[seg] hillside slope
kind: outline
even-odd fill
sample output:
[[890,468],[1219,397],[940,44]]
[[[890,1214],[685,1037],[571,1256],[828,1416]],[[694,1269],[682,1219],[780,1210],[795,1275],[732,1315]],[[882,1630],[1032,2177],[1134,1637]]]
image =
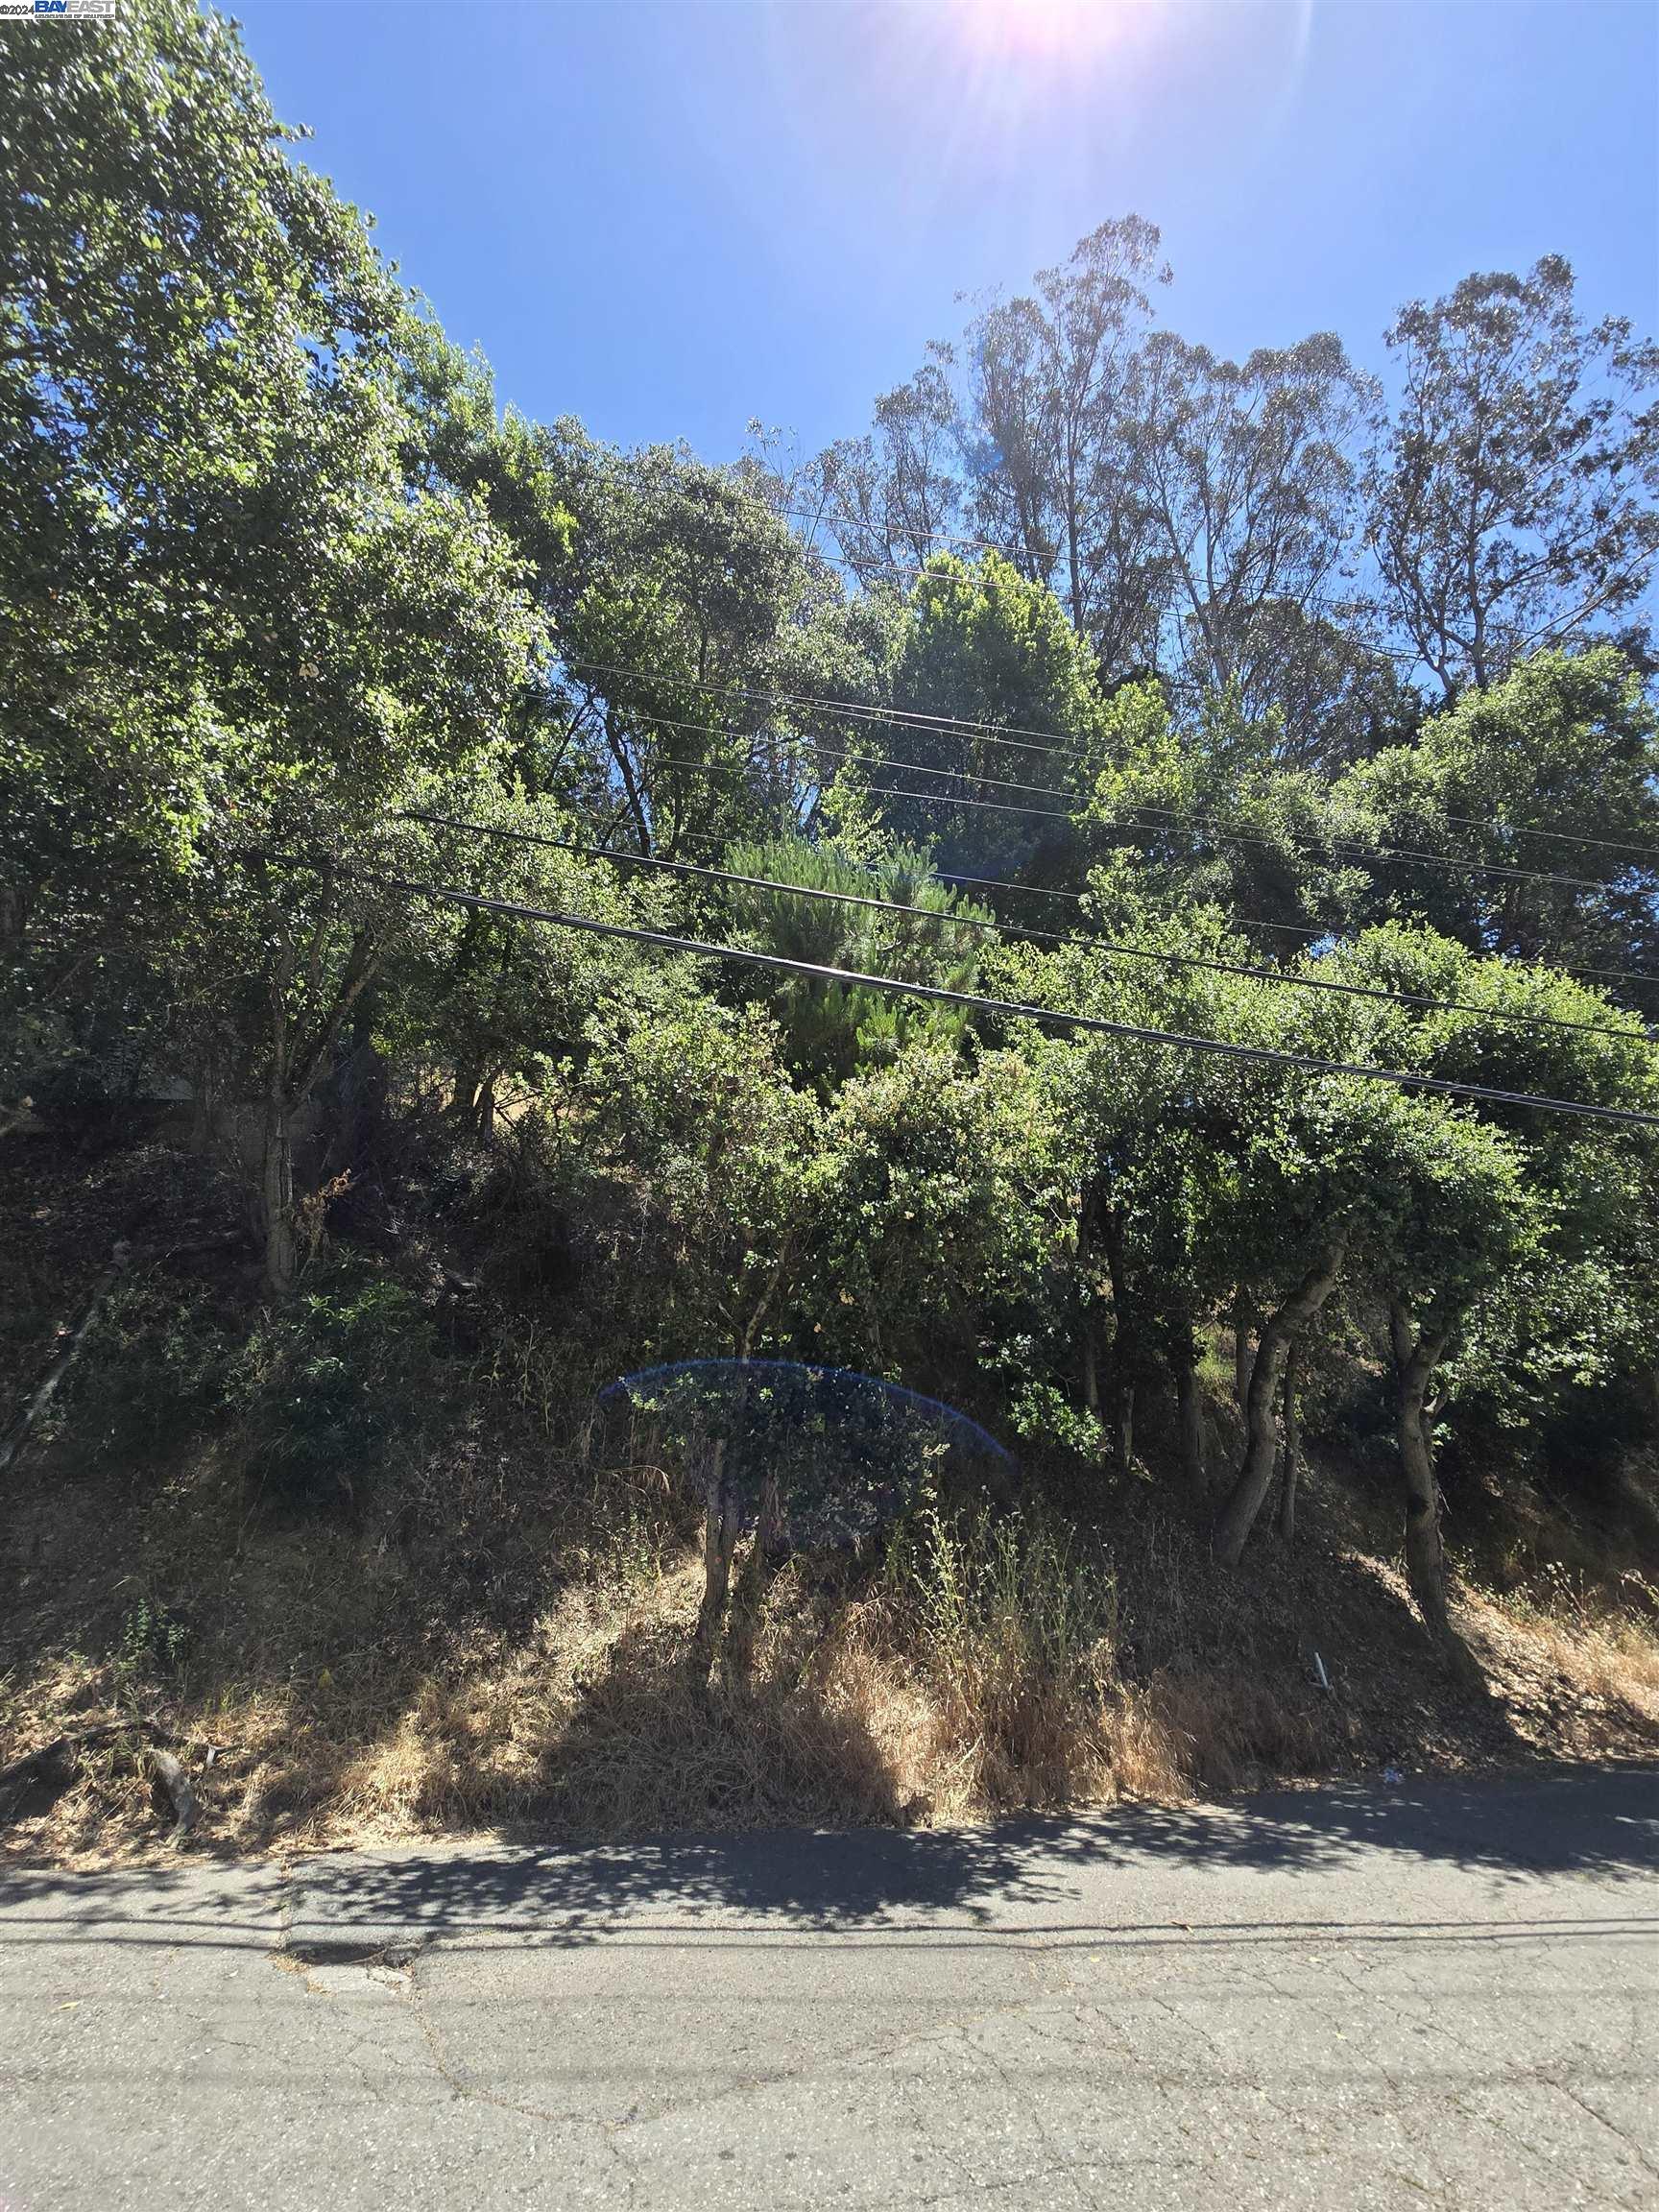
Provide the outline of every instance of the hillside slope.
[[[953,1822],[1014,1808],[1226,1791],[1277,1780],[1652,1753],[1659,1745],[1659,1623],[1640,1520],[1551,1498],[1520,1479],[1463,1482],[1451,1513],[1459,1623],[1481,1665],[1480,1689],[1450,1682],[1407,1604],[1388,1452],[1313,1438],[1293,1549],[1262,1532],[1236,1575],[1211,1563],[1203,1517],[1165,1475],[1160,1408],[1142,1424],[1142,1466],[1126,1480],[1077,1458],[1030,1466],[1014,1504],[938,1500],[865,1553],[798,1556],[772,1586],[751,1670],[698,1692],[684,1666],[701,1584],[696,1516],[663,1469],[607,1452],[553,1294],[507,1296],[444,1266],[428,1218],[343,1238],[286,1315],[266,1309],[228,1191],[187,1157],[152,1144],[84,1162],[37,1137],[0,1146],[9,1276],[1,1331],[7,1396],[20,1398],[122,1237],[133,1254],[54,1406],[0,1484],[0,1763],[119,1717],[155,1721],[191,1773],[199,1809],[190,1848],[257,1850],[478,1827],[584,1838],[763,1823]],[[0,1849],[30,1858],[148,1852],[169,1830],[135,1732],[80,1747],[7,1791]],[[1238,1426],[1215,1360],[1204,1412],[1213,1480],[1230,1464]]]

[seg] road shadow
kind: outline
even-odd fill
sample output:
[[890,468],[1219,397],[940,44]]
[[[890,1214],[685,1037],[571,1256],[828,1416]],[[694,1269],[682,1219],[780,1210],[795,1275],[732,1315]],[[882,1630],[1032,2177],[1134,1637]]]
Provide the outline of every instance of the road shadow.
[[[1382,1857],[1478,1870],[1514,1885],[1572,1874],[1647,1882],[1659,1871],[1659,1766],[1589,1768],[1479,1783],[1426,1779],[1389,1790],[1356,1785],[1270,1793],[1214,1808],[1126,1805],[1081,1819],[1024,1819],[962,1830],[769,1830],[576,1849],[496,1840],[484,1845],[319,1856],[289,1876],[290,1944],[320,1956],[479,1936],[562,1944],[599,1939],[619,1922],[672,1911],[677,1930],[743,1926],[848,1933],[948,1925],[965,1933],[995,1921],[1014,1935],[1039,1907],[1075,1924],[1081,1876],[1106,1869],[1332,1871]],[[129,1940],[161,1939],[181,1914],[212,1940],[213,1905],[199,1886],[227,1880],[229,1869],[0,1874],[0,1933],[13,1909],[28,1922],[98,1938],[124,1925]],[[228,1890],[224,1937],[238,1940]]]
[[772,1920],[815,1930],[876,1928],[945,1914],[970,1926],[1021,1907],[1068,1905],[1082,1871],[1175,1863],[1194,1871],[1251,1868],[1292,1872],[1338,1867],[1379,1854],[1478,1869],[1518,1882],[1572,1872],[1614,1879],[1649,1879],[1659,1867],[1659,1767],[1589,1769],[1494,1784],[1430,1781],[1386,1791],[1358,1785],[1274,1793],[1214,1809],[1127,1805],[1081,1819],[1026,1818],[979,1828],[917,1832],[789,1830],[654,1841],[571,1852],[526,1844],[488,1856],[438,1853],[414,1859],[324,1859],[305,1869],[304,1887],[320,1915],[346,1923],[394,1922],[413,1928],[481,1924],[529,1935],[541,1928],[564,1940],[650,1905],[671,1905],[680,1915]]

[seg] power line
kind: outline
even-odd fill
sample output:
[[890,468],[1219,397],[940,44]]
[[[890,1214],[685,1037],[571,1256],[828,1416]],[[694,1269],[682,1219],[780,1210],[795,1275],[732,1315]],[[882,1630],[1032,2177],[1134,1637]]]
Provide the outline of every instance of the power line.
[[[872,795],[895,797],[1014,814],[1025,817],[1071,822],[1067,813],[961,796],[922,794],[892,786],[871,784],[862,787]],[[974,888],[997,889],[1081,904],[1084,895],[1050,887],[936,870],[936,879]],[[1226,918],[1237,926],[1283,935],[1293,935],[1316,942],[1334,934],[1328,926],[1290,924],[1261,917],[1229,914]],[[1640,983],[1659,980],[1647,972],[1552,962],[1560,972],[1610,981]],[[658,763],[690,772],[742,774],[746,772],[742,763],[694,761],[662,755]],[[692,833],[700,843],[716,842]]]
[[729,959],[772,970],[1010,1018],[1040,1022],[1245,1062],[1281,1065],[1312,1073],[1379,1081],[1487,1103],[1528,1108],[1631,1126],[1659,1128],[1659,1115],[1490,1087],[1363,1064],[1334,1061],[1284,1049],[1181,1033],[1019,1001],[1008,1000],[663,932],[388,876],[384,880],[406,893],[614,939],[646,944],[693,957]]
[[[1072,823],[1074,817],[1062,810],[1025,807],[1015,804],[947,794],[926,794],[881,784],[865,784],[863,790],[873,796],[886,796],[981,810],[993,810],[1024,817]],[[981,888],[994,888],[1082,903],[1080,894],[1046,887],[943,872],[938,879]],[[1278,934],[1298,936],[1315,942],[1334,934],[1329,927],[1286,923],[1244,915],[1228,915],[1229,920],[1238,926]],[[699,761],[660,755],[658,764],[692,773],[741,775],[751,772],[744,763],[728,761]],[[1555,963],[1562,972],[1607,980],[1640,983],[1659,980],[1647,972]]]
[[[1374,874],[1364,855],[1396,859],[1412,866],[1465,871],[1578,890],[1604,891],[1607,886],[1595,880],[1411,849],[1367,845],[1356,840],[1332,837],[1331,852]],[[1193,813],[1139,800],[1103,827],[1151,831],[1191,824],[1212,830],[1219,840],[1279,851],[1279,841],[1262,833],[1238,829],[1214,814]],[[986,787],[1058,798],[1064,795],[1050,786],[895,759],[836,747],[808,736],[803,740],[821,758],[926,777],[959,777]],[[865,785],[872,792],[932,805],[992,806],[998,803],[948,792],[905,791],[892,786]],[[711,760],[695,761],[661,755],[658,765],[703,773],[754,774],[756,763]],[[999,810],[1077,824],[1077,810],[1070,808],[1034,808],[1003,804]],[[716,727],[661,715],[652,717],[661,727],[717,737],[732,733]],[[1127,818],[1135,812],[1158,816],[1157,821],[1143,822]],[[1292,847],[1297,859],[1312,857]]]
[[[1089,895],[1052,886],[934,869],[929,879],[942,883],[987,890],[997,890],[1077,905],[1085,904]],[[1314,942],[1334,936],[1330,926],[1288,924],[1220,909],[1225,921],[1234,926],[1305,937]],[[685,832],[687,841],[723,852],[728,841],[705,832]],[[1567,973],[1603,973],[1623,976],[1627,972],[1566,970]],[[1647,980],[1641,974],[1632,972],[1632,979]],[[1204,902],[1219,906],[1217,901]]]
[[1458,1013],[1527,1026],[1628,1039],[1632,1032],[1610,1025],[1511,1011],[1335,979],[1286,974],[1215,957],[1117,942],[1092,930],[1078,935],[1033,927],[1015,928],[981,917],[928,910],[898,901],[780,880],[659,855],[637,854],[504,826],[480,824],[420,810],[409,810],[398,818],[484,836],[562,851],[616,864],[769,893],[889,913],[912,920],[930,920],[999,938],[1027,938],[1059,945],[1087,946],[1106,955],[1220,974],[1284,987],[1358,998],[1427,1011]]
[[[1083,749],[1062,741],[1064,733],[1011,725],[999,726],[971,718],[934,715],[922,710],[876,707],[870,703],[730,685],[696,685],[713,696],[737,697],[754,703],[791,706],[854,717],[875,726],[916,730],[929,733],[970,733],[987,742],[1090,763],[1093,757]],[[1629,842],[1513,825],[1507,833],[1621,854],[1641,864],[1659,865],[1659,853]],[[572,660],[565,664],[575,670],[620,676],[663,687],[674,684],[673,678],[617,663]],[[1449,812],[1444,819],[1462,828],[1491,829],[1490,822]],[[1460,862],[1446,854],[1427,855],[1439,864],[1499,867],[1495,864]],[[682,722],[676,726],[712,734],[726,734],[709,725]],[[671,717],[653,716],[657,720],[671,724]]]

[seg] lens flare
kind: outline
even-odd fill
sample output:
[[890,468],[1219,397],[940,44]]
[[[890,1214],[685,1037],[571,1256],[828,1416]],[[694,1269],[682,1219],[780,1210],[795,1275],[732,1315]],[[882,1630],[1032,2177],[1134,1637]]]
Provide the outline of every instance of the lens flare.
[[1005,59],[1066,61],[1086,60],[1118,51],[1128,41],[1145,9],[1143,0],[955,0],[950,12],[967,43],[981,53]]

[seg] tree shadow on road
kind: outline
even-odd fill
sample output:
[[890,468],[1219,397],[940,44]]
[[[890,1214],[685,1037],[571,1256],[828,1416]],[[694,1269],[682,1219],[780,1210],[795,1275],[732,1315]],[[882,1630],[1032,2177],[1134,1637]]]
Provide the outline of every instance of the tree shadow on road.
[[[1080,1879],[1107,1868],[1130,1877],[1172,1865],[1194,1871],[1324,1872],[1385,1859],[1479,1871],[1517,1886],[1566,1873],[1647,1882],[1659,1870],[1659,1767],[1570,1769],[1498,1782],[1422,1781],[1389,1791],[1353,1786],[1278,1792],[1217,1808],[1126,1805],[1083,1819],[1026,1819],[959,1830],[776,1830],[571,1849],[496,1841],[481,1845],[319,1856],[290,1877],[294,1947],[324,1953],[492,1936],[560,1945],[599,1939],[613,1928],[670,1912],[679,1932],[731,1928],[845,1932],[997,1928],[1011,1936],[1057,1921],[1081,1926]],[[171,1903],[196,1920],[191,1885],[226,1880],[226,1872],[151,1869],[105,1874],[8,1872],[0,1876],[0,1912],[58,1916],[94,1939],[133,1916],[163,1940]],[[1137,1924],[1135,1890],[1125,1886],[1123,1926]],[[1098,1915],[1099,1887],[1092,1886],[1088,1908]]]

